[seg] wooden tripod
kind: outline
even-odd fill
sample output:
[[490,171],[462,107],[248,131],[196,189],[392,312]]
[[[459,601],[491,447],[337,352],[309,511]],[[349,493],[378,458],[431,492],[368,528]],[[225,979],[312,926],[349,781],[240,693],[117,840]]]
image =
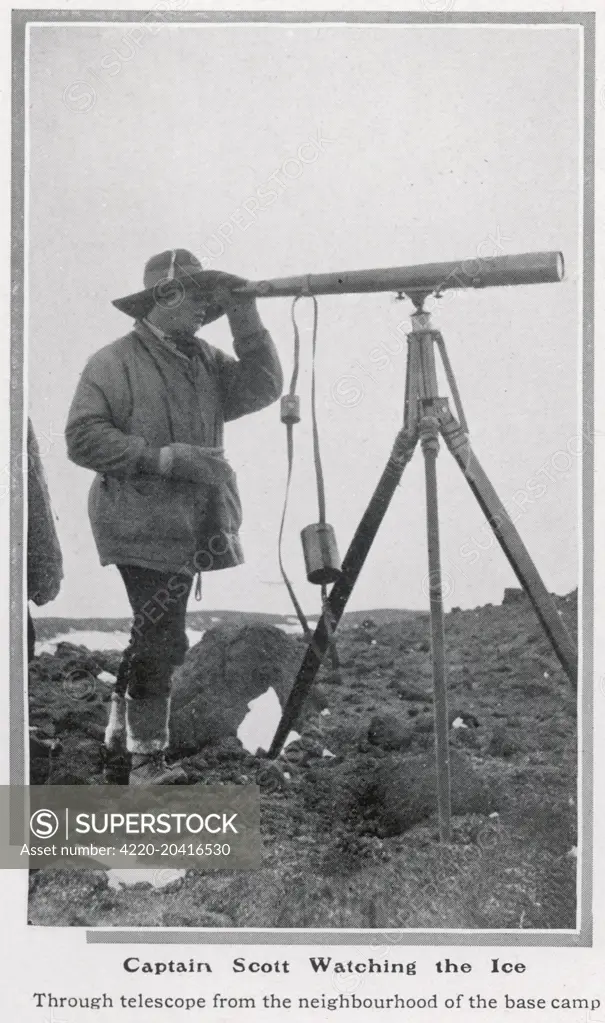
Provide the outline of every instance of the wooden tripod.
[[[426,297],[424,293],[409,294],[415,305],[408,342],[404,421],[378,485],[360,522],[342,564],[341,576],[331,589],[323,612],[305,654],[269,751],[270,758],[278,756],[309,692],[396,488],[419,441],[424,455],[426,492],[429,583],[434,697],[437,782],[440,837],[443,842],[449,841],[451,812],[446,667],[436,465],[440,435],[461,469],[518,579],[528,596],[563,668],[573,684],[577,685],[577,652],[550,596],[514,524],[472,451],[458,389],[441,333],[431,327],[430,314],[422,308]],[[435,346],[439,352],[459,418],[450,411],[448,399],[438,395]]]

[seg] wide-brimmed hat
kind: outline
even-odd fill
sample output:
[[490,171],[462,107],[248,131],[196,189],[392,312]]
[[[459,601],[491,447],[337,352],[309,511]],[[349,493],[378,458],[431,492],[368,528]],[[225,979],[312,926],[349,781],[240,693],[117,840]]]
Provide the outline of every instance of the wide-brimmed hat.
[[131,295],[113,300],[113,305],[121,311],[138,320],[147,315],[156,303],[170,308],[178,305],[180,296],[187,290],[195,288],[208,296],[209,303],[204,322],[208,323],[220,317],[224,311],[220,305],[212,301],[212,291],[220,281],[233,281],[232,276],[218,271],[204,270],[199,260],[188,250],[177,248],[153,256],[147,261],[144,271],[144,289]]

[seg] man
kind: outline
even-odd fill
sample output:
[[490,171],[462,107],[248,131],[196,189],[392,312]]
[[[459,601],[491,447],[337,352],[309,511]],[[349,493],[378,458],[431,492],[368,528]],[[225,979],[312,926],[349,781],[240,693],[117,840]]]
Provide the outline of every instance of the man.
[[[203,270],[197,258],[182,248],[154,255],[145,266],[144,290],[113,303],[136,320],[132,331],[95,354],[87,363],[74,396],[66,429],[68,455],[77,464],[97,472],[89,497],[89,514],[101,564],[116,564],[122,576],[133,613],[131,637],[119,668],[105,740],[107,749],[118,754],[125,750],[131,754],[130,785],[177,783],[186,779],[181,767],[166,764],[171,676],[175,667],[182,663],[188,646],[185,628],[187,602],[195,576],[200,590],[202,572],[237,566],[244,560],[237,532],[241,523],[241,507],[234,473],[223,456],[223,423],[262,409],[278,399],[284,382],[277,352],[260,319],[254,299],[231,291],[245,282],[239,277]],[[195,335],[198,328],[226,313],[237,358],[232,358]]]

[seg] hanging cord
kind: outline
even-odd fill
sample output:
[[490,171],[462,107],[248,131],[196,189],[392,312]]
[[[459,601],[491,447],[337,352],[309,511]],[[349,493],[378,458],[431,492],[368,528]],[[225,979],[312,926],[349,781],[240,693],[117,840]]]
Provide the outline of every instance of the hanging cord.
[[[316,377],[316,358],[318,323],[318,303],[315,296],[311,296],[314,306],[312,345],[311,411],[312,415],[313,445],[318,502],[319,524],[326,525],[326,510],[325,487],[321,455],[318,423],[317,418]],[[322,583],[321,590],[321,610],[329,638],[329,646],[334,670],[338,670],[339,665],[337,652],[334,637],[335,630],[333,617],[329,609],[327,586]]]
[[[290,415],[282,416],[287,430],[287,480],[278,540],[278,556],[280,571],[303,631],[307,643],[313,646],[313,633],[287,574],[283,560],[283,538],[293,471],[294,453],[293,427],[298,420],[298,401],[295,393],[300,369],[300,333],[295,313],[297,300],[304,296],[296,296],[291,307],[291,315],[294,337],[293,369],[287,399],[283,399],[290,407]],[[324,480],[321,460],[316,405],[316,351],[318,327],[318,302],[312,295],[314,306],[312,353],[312,384],[311,393],[314,455],[320,523],[325,523],[326,509]],[[324,583],[321,588],[321,610],[328,633],[333,670],[338,673],[340,666],[334,636],[334,621],[329,609],[327,587]]]
[[[309,644],[312,638],[312,633],[303,610],[298,600],[285,568],[283,560],[283,537],[288,506],[293,468],[294,454],[294,447],[293,428],[295,420],[286,421],[287,439],[287,479],[278,540],[278,558],[281,574],[300,623],[306,640]],[[297,296],[292,303],[291,316],[294,332],[294,343],[293,370],[288,393],[288,397],[294,402],[296,398],[295,392],[300,368],[300,335],[295,313],[295,307],[298,300],[301,296]]]
[[316,402],[316,358],[318,315],[318,303],[315,296],[310,296],[314,306],[312,344],[312,367],[311,390],[311,401],[313,445],[318,501],[319,521],[322,525],[326,523],[326,512],[325,489],[321,457]]
[[[299,421],[298,400],[295,392],[300,368],[300,333],[295,313],[296,303],[302,295],[294,298],[291,308],[291,316],[294,334],[293,370],[287,397],[282,400],[282,419],[285,423],[287,431],[287,480],[278,541],[278,556],[280,571],[303,631],[306,642],[313,647],[313,634],[284,566],[282,548],[293,468],[294,454],[293,425]],[[320,524],[326,524],[326,515],[325,488],[321,458],[316,403],[316,353],[318,326],[318,304],[315,296],[311,296],[314,306],[312,349],[312,376],[311,393],[313,444]],[[329,637],[329,646],[334,674],[339,674],[340,666],[334,635],[335,630],[333,617],[329,609],[327,585],[321,584],[321,611]],[[284,402],[288,407],[284,416]]]

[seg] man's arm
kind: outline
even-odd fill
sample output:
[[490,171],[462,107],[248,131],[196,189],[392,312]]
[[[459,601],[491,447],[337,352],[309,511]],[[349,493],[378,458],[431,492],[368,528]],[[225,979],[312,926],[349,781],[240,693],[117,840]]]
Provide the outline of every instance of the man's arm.
[[129,414],[130,396],[126,373],[120,360],[109,349],[103,349],[91,358],[83,371],[72,402],[65,433],[69,458],[78,465],[102,474],[106,473],[122,477],[133,476],[143,472],[157,472],[159,464],[159,449],[151,447],[143,437],[126,434],[117,424],[125,422]]
[[149,445],[143,437],[126,434],[118,425],[126,422],[131,412],[131,398],[126,371],[120,359],[109,349],[103,349],[89,360],[80,379],[71,407],[65,433],[69,458],[75,463],[98,473],[112,475],[122,478],[145,474],[194,483],[217,484],[232,478],[232,471],[222,456],[222,449],[207,448],[181,443],[172,443],[161,448]]
[[283,374],[278,354],[271,337],[260,319],[254,298],[239,296],[229,293],[220,301],[228,317],[237,358],[218,352],[219,379],[224,419],[229,421],[262,409],[271,404],[280,397],[283,387]]

